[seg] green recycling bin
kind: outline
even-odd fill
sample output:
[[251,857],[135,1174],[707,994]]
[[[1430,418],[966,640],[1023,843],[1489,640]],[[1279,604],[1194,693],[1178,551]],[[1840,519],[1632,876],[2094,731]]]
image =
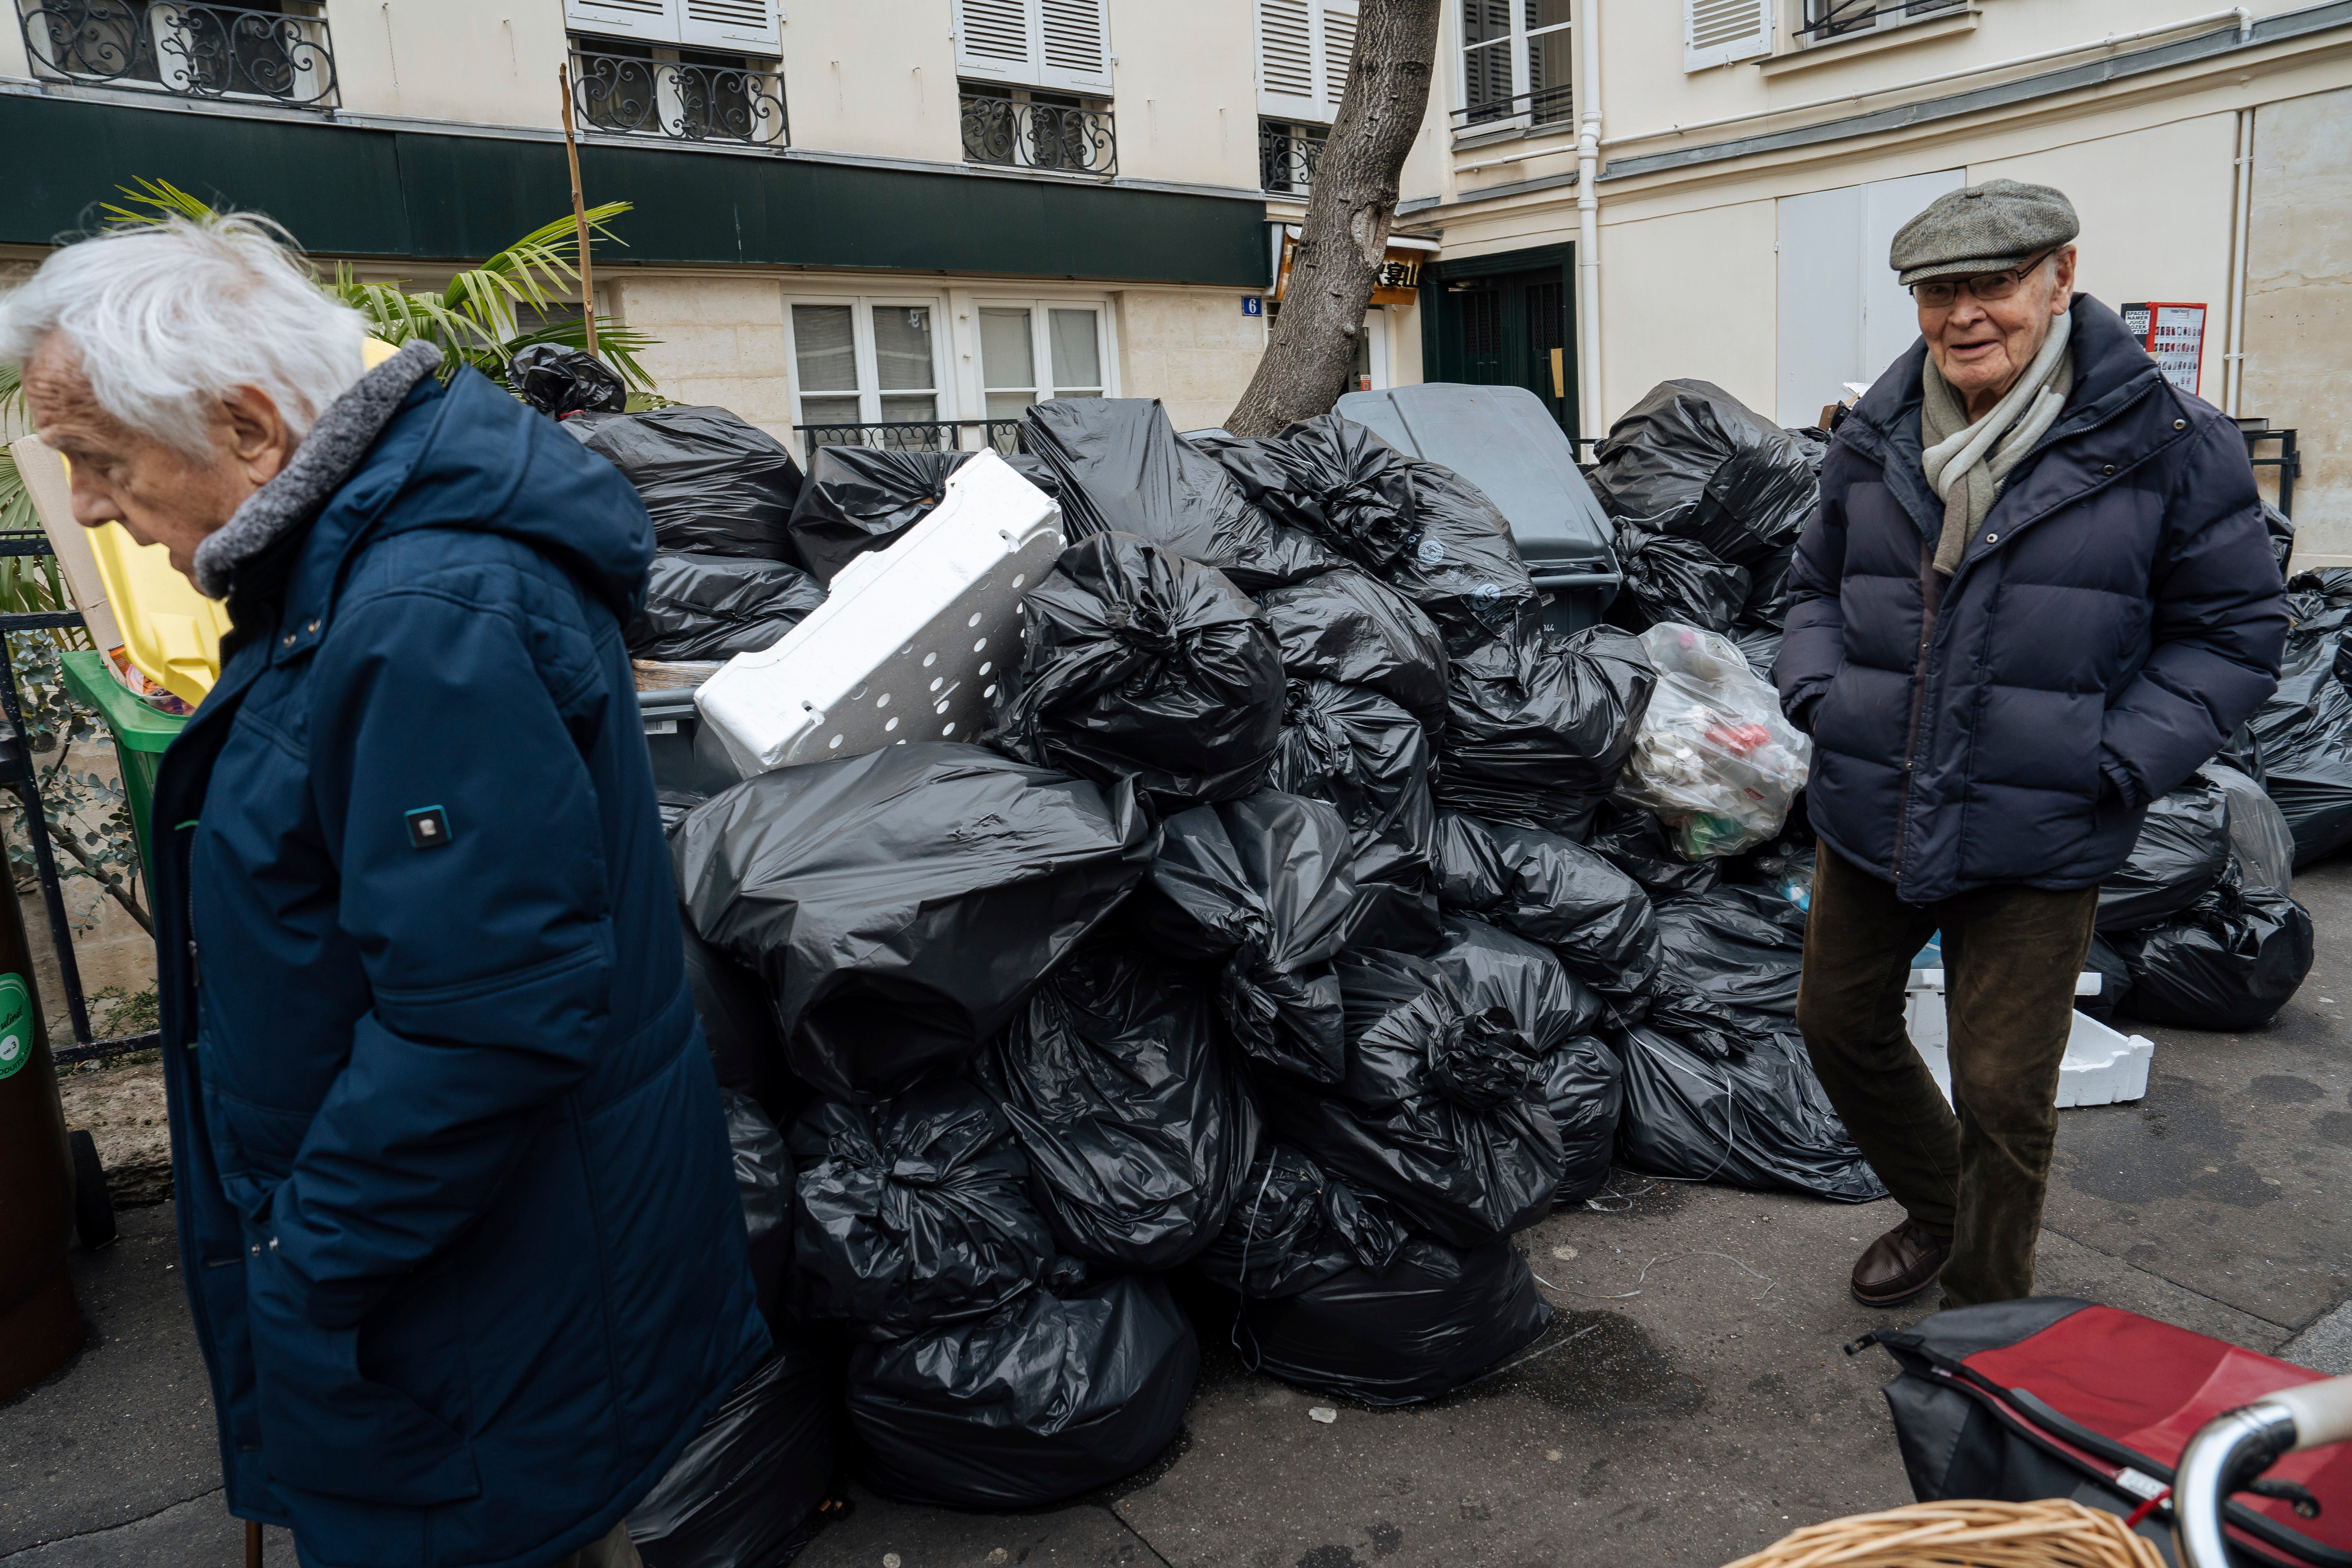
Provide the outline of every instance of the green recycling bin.
[[141,860],[142,880],[150,900],[153,896],[152,819],[154,787],[163,752],[187,722],[186,718],[159,713],[125,689],[106,668],[105,656],[96,651],[68,650],[60,655],[62,679],[68,691],[82,704],[101,715],[115,742],[125,795],[131,812]]

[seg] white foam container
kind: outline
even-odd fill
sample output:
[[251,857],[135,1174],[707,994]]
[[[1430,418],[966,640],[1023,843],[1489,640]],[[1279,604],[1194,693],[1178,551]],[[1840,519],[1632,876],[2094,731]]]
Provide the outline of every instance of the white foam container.
[[696,708],[742,777],[792,765],[864,754],[903,741],[974,741],[984,727],[986,698],[1004,660],[1017,653],[1019,600],[1051,570],[1065,543],[1057,503],[991,451],[982,451],[955,471],[938,507],[887,548],[856,556],[834,578],[826,600],[770,648],[733,657],[696,691]]
[[[2154,1044],[2144,1037],[2124,1035],[2077,1010],[2070,1014],[2071,1028],[2061,1068],[2056,1105],[2061,1108],[2127,1102],[2145,1098]],[[1944,996],[1945,973],[1939,969],[1914,969],[1906,993],[1906,1026],[1910,1037],[1948,1101],[1951,1094],[1948,1058],[1948,1026]],[[2076,995],[2098,995],[2103,976],[2087,971],[2078,979]]]

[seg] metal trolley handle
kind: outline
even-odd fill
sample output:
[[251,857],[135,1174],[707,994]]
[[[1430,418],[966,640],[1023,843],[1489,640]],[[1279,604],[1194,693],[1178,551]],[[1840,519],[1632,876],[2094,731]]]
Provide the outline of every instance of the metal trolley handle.
[[2283,1390],[2216,1418],[2200,1430],[2184,1449],[2177,1472],[2173,1502],[2182,1568],[2229,1568],[2222,1518],[2224,1505],[2232,1492],[2242,1489],[2285,1453],[2352,1440],[2352,1376],[2344,1376]]

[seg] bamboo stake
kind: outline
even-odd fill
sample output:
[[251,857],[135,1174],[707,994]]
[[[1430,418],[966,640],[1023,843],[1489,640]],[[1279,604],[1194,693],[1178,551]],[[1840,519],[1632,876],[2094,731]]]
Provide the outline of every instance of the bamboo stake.
[[577,242],[578,270],[587,351],[593,357],[598,354],[596,315],[593,300],[589,227],[585,215],[573,113],[573,100],[567,65],[559,64],[559,79]]

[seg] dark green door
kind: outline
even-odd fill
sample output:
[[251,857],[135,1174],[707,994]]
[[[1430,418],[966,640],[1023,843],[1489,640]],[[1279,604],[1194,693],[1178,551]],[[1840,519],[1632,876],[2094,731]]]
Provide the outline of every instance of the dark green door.
[[1570,315],[1573,301],[1569,247],[1439,264],[1436,279],[1424,289],[1424,361],[1426,380],[1526,387],[1543,402],[1565,432],[1575,432],[1575,352]]

